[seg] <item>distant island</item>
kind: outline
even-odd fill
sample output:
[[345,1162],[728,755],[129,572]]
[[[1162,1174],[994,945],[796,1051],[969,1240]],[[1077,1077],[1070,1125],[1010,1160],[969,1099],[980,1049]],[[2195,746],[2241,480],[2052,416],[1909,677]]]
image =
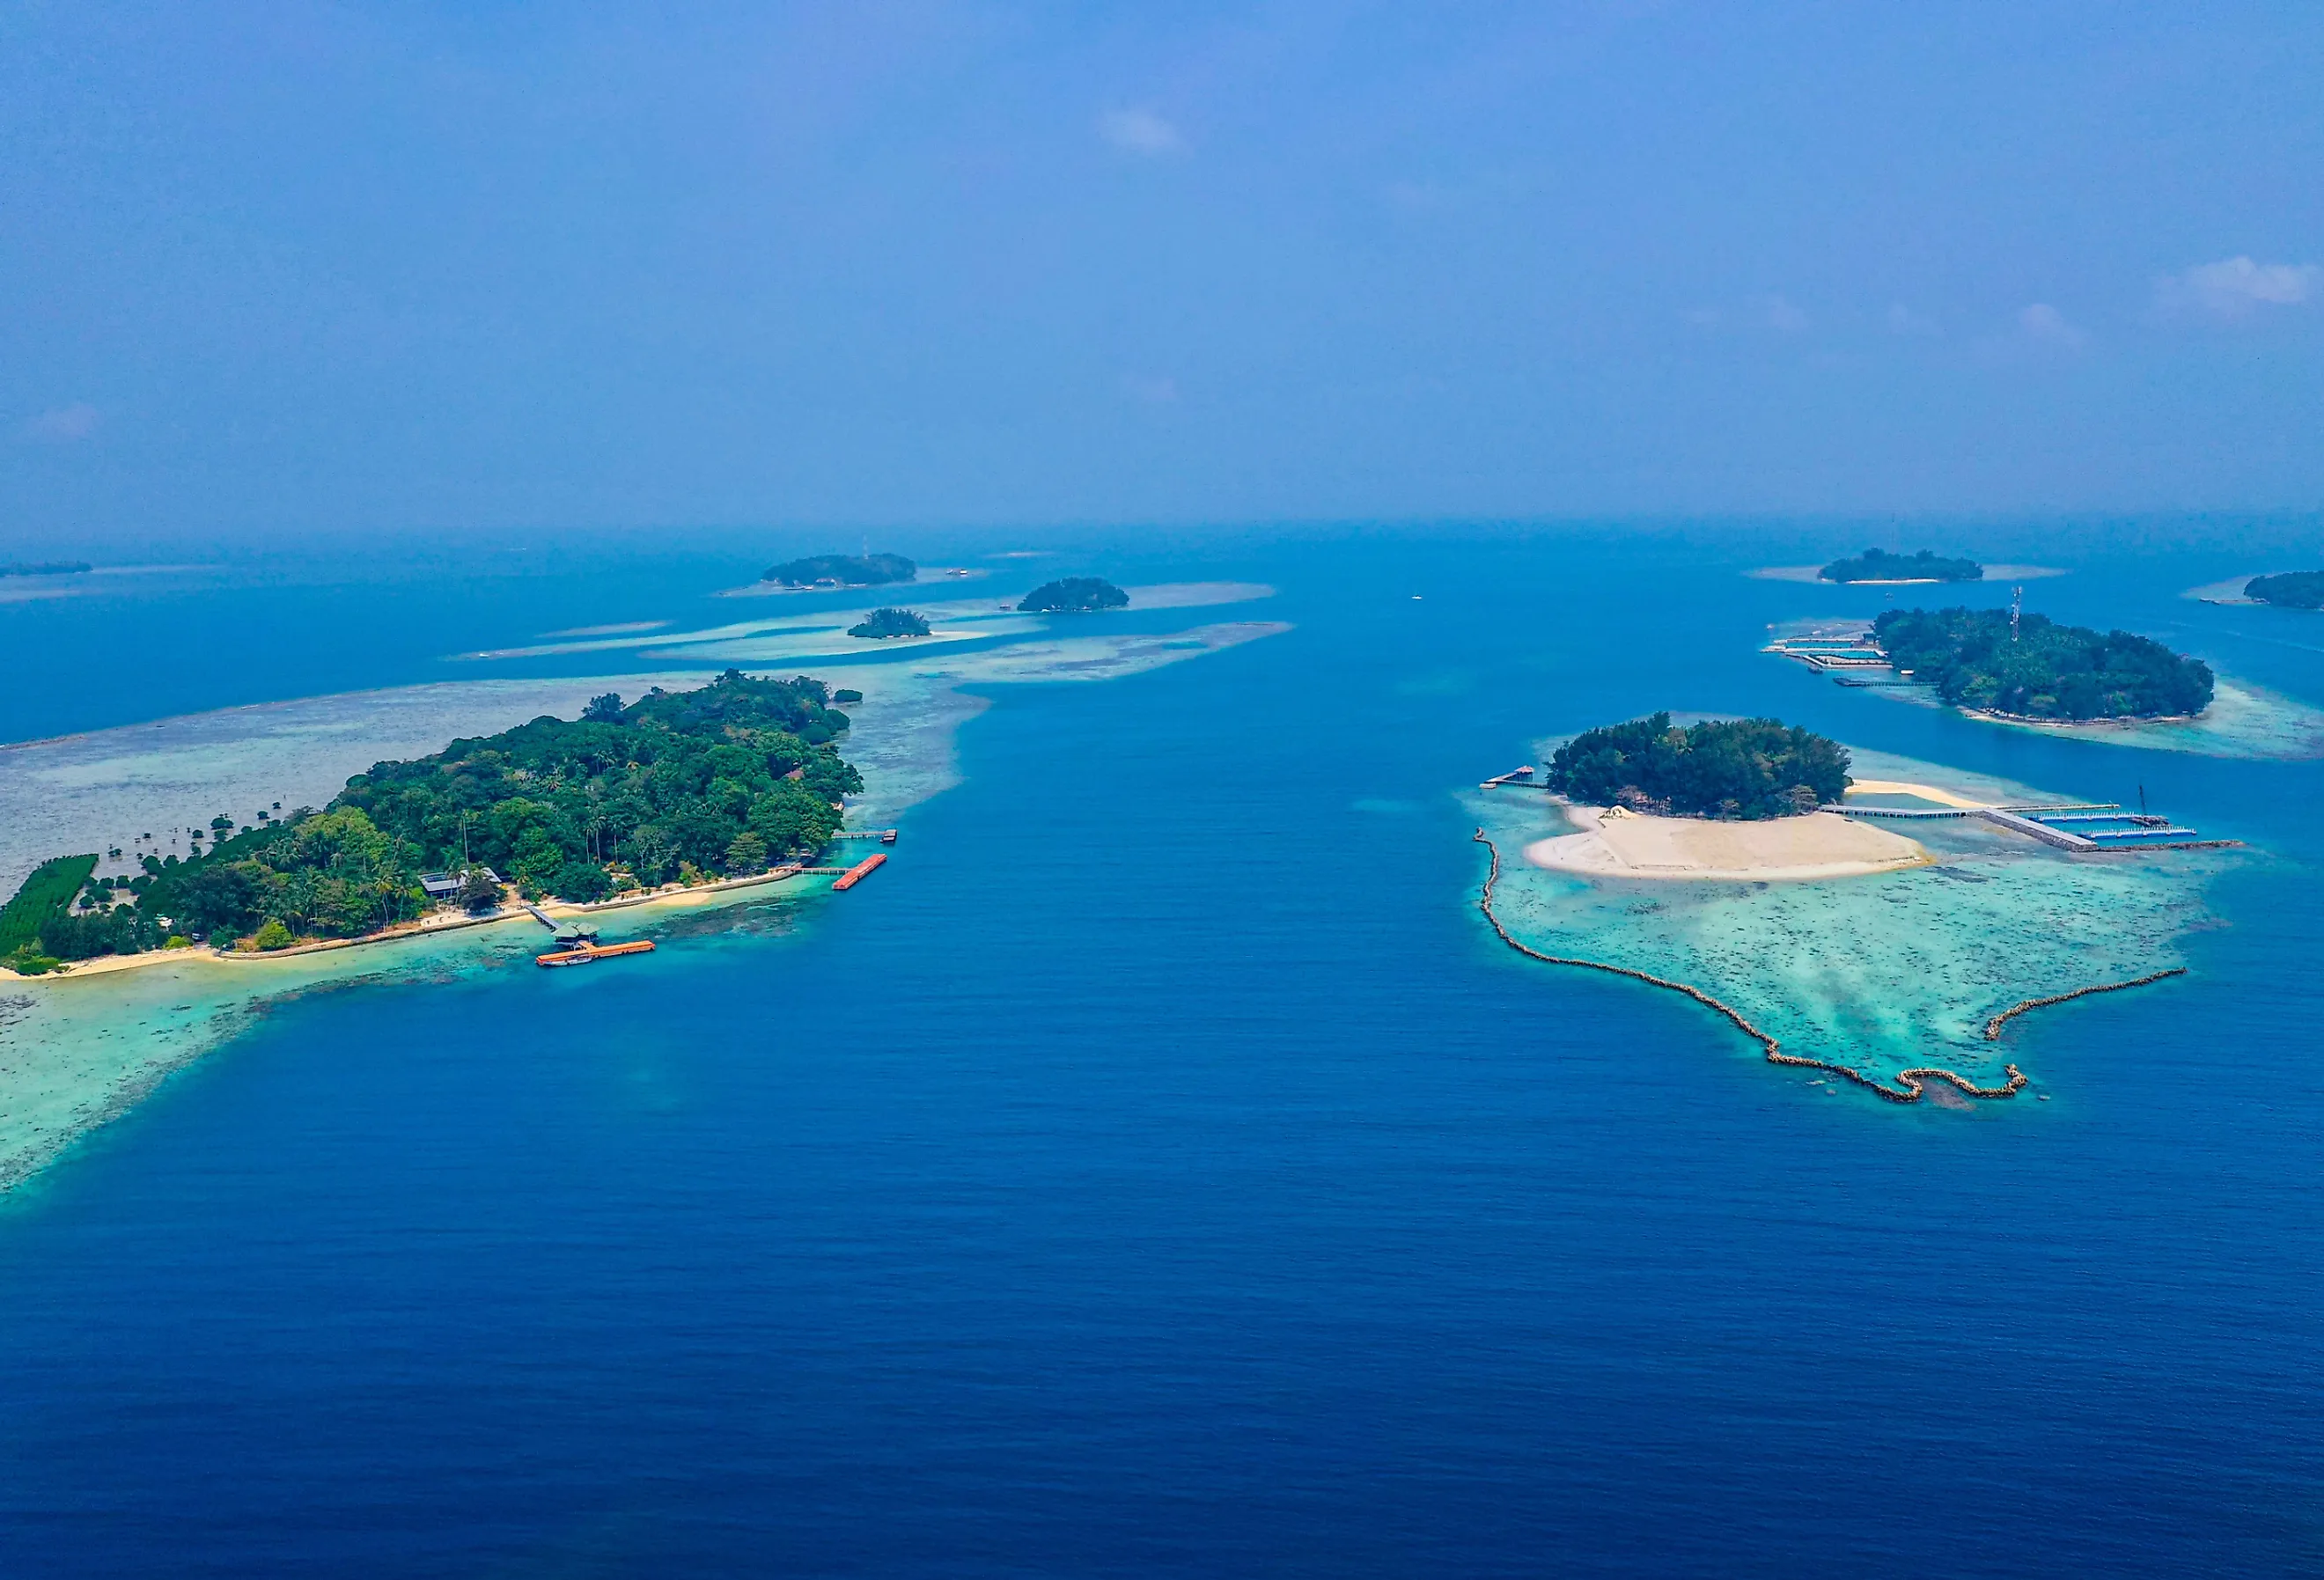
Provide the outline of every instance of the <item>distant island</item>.
[[54,561],[49,562],[18,563],[0,565],[0,577],[26,577],[81,574],[89,573],[93,568],[90,563],[83,561]]
[[899,555],[883,553],[862,556],[831,555],[811,556],[773,566],[764,574],[763,580],[795,588],[827,587],[843,588],[863,587],[913,581],[918,574],[915,561]]
[[2185,716],[2200,714],[2212,700],[2215,679],[2209,666],[2149,639],[2119,631],[2106,633],[2024,614],[2014,637],[2010,612],[1955,607],[1937,611],[1890,610],[1873,622],[1873,641],[1901,673],[1934,686],[1944,701],[1966,709],[2015,718],[2075,722]]
[[1938,557],[1925,548],[1912,556],[1894,555],[1871,547],[1858,557],[1836,560],[1820,568],[1819,579],[1840,583],[1878,582],[1955,582],[1981,580],[1985,568],[1972,559]]
[[883,607],[874,611],[863,621],[849,628],[846,634],[858,639],[882,640],[927,636],[932,633],[927,620],[914,610]]
[[1707,722],[1675,728],[1667,711],[1651,716],[1587,731],[1555,750],[1545,772],[1547,788],[1577,802],[1655,815],[1726,819],[1757,820],[1803,815],[1840,800],[1849,782],[1848,749],[1827,738],[1769,717]]
[[1126,606],[1130,599],[1123,590],[1098,577],[1074,577],[1055,580],[1038,587],[1018,604],[1019,612],[1058,613],[1066,612],[1093,612]]
[[444,902],[485,910],[501,904],[503,874],[526,898],[591,902],[613,893],[762,872],[780,855],[820,850],[841,825],[840,797],[862,790],[861,775],[831,744],[850,725],[821,680],[754,679],[732,670],[690,692],[653,691],[628,706],[612,692],[593,699],[574,722],[546,716],[493,736],[457,741],[429,758],[380,763],[353,779],[329,806],[240,828],[225,814],[214,818],[215,846],[185,858],[145,856],[134,879],[90,879],[97,857],[63,857],[40,867],[0,915],[0,964],[33,975],[60,962],[206,941],[268,950],[311,938],[356,938],[414,921]]
[[2245,596],[2277,606],[2310,610],[2324,609],[2324,571],[2308,571],[2255,577],[2245,585]]

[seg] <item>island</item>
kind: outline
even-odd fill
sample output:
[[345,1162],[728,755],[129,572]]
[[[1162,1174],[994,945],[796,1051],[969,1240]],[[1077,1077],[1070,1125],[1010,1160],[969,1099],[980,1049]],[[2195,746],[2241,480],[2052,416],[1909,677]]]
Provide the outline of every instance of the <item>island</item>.
[[2304,571],[2255,577],[2246,583],[2244,590],[2246,597],[2281,607],[2311,610],[2324,609],[2324,571]]
[[90,563],[83,561],[54,561],[47,562],[0,564],[0,577],[33,577],[85,574],[93,569]]
[[1842,798],[1849,783],[1849,752],[1833,741],[1771,718],[1703,721],[1683,728],[1674,726],[1669,712],[1585,731],[1557,749],[1545,771],[1549,790],[1572,800],[1668,816],[1752,820],[1805,815]]
[[1926,548],[1910,556],[1894,555],[1877,548],[1868,548],[1859,556],[1835,560],[1819,569],[1818,579],[1839,583],[1897,583],[1977,581],[1984,578],[1985,571],[1981,564],[1967,559],[1938,557]]
[[831,554],[807,557],[770,567],[761,579],[792,588],[854,588],[914,581],[918,568],[913,560],[892,553],[855,556]]
[[1125,591],[1101,578],[1087,577],[1070,577],[1046,583],[1025,596],[1016,607],[1019,613],[1082,613],[1124,607],[1130,601]]
[[861,775],[833,745],[850,725],[821,680],[755,679],[732,670],[693,691],[653,690],[632,704],[609,692],[592,700],[576,721],[545,716],[493,736],[457,741],[429,758],[374,764],[319,811],[306,808],[240,831],[222,814],[212,849],[186,858],[145,856],[135,878],[90,880],[95,856],[65,857],[42,865],[0,915],[0,964],[35,975],[66,961],[207,941],[216,947],[273,949],[306,940],[356,938],[399,930],[443,905],[494,909],[508,881],[526,898],[590,903],[619,892],[761,873],[781,855],[819,851],[841,827],[840,798],[862,790]]
[[847,634],[857,639],[883,640],[929,636],[931,630],[924,616],[912,610],[883,606],[874,611],[862,621],[848,628]]
[[1583,732],[1554,751],[1544,782],[1563,803],[1572,832],[1530,842],[1524,850],[1530,865],[1591,877],[1759,882],[1864,875],[1928,864],[1928,854],[1916,841],[1823,808],[1840,804],[1849,785],[1849,753],[1835,742],[1772,718],[1706,721],[1678,728],[1665,712]]
[[2146,637],[2058,624],[2038,614],[2015,619],[2008,610],[1954,607],[1935,611],[1891,609],[1873,622],[1872,641],[1902,676],[1933,686],[1944,701],[1966,710],[2010,720],[2085,722],[2190,717],[2208,708],[2214,693],[2215,679],[2207,663],[2181,655]]

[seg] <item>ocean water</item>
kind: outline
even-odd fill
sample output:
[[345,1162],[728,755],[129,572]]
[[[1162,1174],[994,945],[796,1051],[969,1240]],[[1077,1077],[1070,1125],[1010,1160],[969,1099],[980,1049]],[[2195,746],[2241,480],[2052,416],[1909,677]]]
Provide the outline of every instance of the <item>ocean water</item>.
[[[0,1571],[11,1575],[1252,1574],[2287,1575],[2324,1566],[2324,1406],[2315,1381],[2324,1239],[2317,866],[2324,763],[2121,749],[1997,728],[1850,691],[1754,650],[1778,621],[1877,612],[1890,594],[1745,579],[1798,554],[1709,531],[1697,546],[1589,536],[1224,540],[1083,556],[1118,582],[1248,579],[1280,589],[1257,611],[1293,630],[1100,684],[970,682],[945,791],[908,808],[892,864],[856,892],[675,923],[639,968],[324,984],[278,1003],[0,1202]],[[1481,925],[1472,787],[1554,734],[1657,707],[1777,714],[1868,749],[2094,800],[2136,799],[2251,848],[2190,871],[2163,939],[2189,976],[2029,1016],[2007,1045],[2051,1100],[1903,1108],[1812,1086],[1676,994],[1523,960]],[[154,601],[174,630],[236,612],[247,637],[220,689],[101,659],[5,721],[16,739],[318,692],[468,679],[442,658],[626,620],[700,621],[733,568],[715,555],[463,578],[449,551],[430,593],[420,572],[212,583],[0,609],[13,641],[98,638]],[[2324,623],[2177,597],[2241,567],[2227,550],[2139,557],[2028,587],[2029,607],[2171,638],[2265,692],[2324,705]],[[523,660],[475,677],[612,673],[601,652]]]

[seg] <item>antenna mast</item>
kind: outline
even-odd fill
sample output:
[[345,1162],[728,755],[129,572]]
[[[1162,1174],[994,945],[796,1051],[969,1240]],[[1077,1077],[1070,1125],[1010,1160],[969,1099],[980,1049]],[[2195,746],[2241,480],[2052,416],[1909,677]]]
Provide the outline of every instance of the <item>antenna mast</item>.
[[2020,585],[2013,587],[2010,617],[2011,638],[2014,644],[2018,641],[2022,606],[2023,588]]

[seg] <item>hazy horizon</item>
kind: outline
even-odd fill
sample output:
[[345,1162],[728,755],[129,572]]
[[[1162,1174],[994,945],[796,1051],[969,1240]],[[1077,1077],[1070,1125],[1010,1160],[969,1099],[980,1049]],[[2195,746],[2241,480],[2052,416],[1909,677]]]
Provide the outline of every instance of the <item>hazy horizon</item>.
[[2324,497],[2324,198],[2323,13],[2283,5],[1875,11],[1608,5],[1405,11],[1360,5],[1047,11],[939,2],[864,8],[707,6],[678,22],[635,9],[103,6],[16,12],[0,22],[1,284],[18,306],[0,373],[0,482],[11,557],[71,543],[641,530],[1124,531],[1218,524],[1809,518],[1804,523],[2261,513],[2295,536]]

